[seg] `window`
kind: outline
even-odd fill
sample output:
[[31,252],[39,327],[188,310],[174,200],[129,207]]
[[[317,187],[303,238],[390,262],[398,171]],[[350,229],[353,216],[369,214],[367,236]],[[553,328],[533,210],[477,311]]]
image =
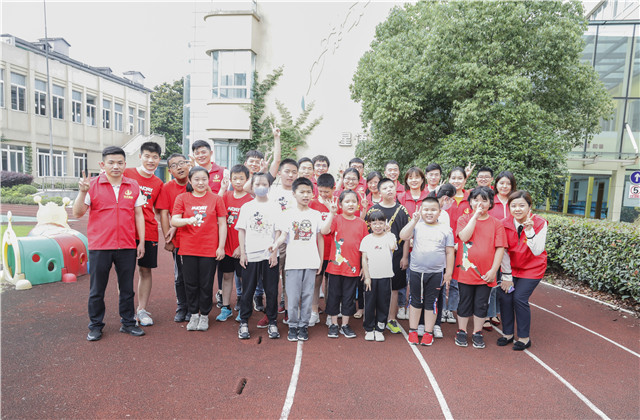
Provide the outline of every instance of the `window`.
[[142,110],[138,110],[138,133],[139,133],[144,135],[145,131],[145,118],[146,112]]
[[77,91],[73,90],[72,93],[72,118],[73,122],[78,123],[82,123],[82,92]]
[[574,182],[574,187],[572,203],[577,203],[578,201],[579,195],[580,183],[578,182]]
[[46,116],[46,82],[41,80],[35,79],[34,95],[34,99],[35,113],[37,115]]
[[110,129],[111,127],[111,101],[107,100],[103,100],[102,117],[102,127],[105,129]]
[[241,163],[238,158],[239,157],[238,148],[238,142],[232,141],[214,140],[214,151],[215,161],[218,165],[230,168],[235,165]]
[[59,86],[54,84],[52,87],[52,117],[58,119],[64,119],[64,101],[65,91],[64,87]]
[[25,168],[25,148],[22,146],[15,146],[6,144],[2,144],[1,149],[1,163],[0,170],[5,171],[24,172]]
[[84,172],[87,173],[87,154],[85,153],[74,153],[74,176],[77,177],[81,177],[82,175],[82,171],[86,171]]
[[12,110],[26,112],[26,76],[11,72],[11,106]]
[[61,177],[66,176],[66,152],[64,151],[53,150],[53,173],[50,169],[50,155],[48,149],[39,149],[37,151],[38,175],[39,177],[54,176]]
[[122,132],[123,130],[123,105],[121,104],[115,103],[114,106],[114,130]]
[[135,110],[133,107],[129,107],[128,110],[128,134],[133,135],[134,133],[134,120]]
[[87,123],[92,126],[96,126],[96,98],[95,96],[87,95],[86,100],[87,101],[86,110]]
[[4,96],[4,69],[0,69],[0,108],[4,108],[5,107]]
[[212,53],[213,61],[213,73],[212,96],[214,98],[247,99],[252,98],[252,86],[253,74],[255,66],[255,54],[250,51],[215,51]]

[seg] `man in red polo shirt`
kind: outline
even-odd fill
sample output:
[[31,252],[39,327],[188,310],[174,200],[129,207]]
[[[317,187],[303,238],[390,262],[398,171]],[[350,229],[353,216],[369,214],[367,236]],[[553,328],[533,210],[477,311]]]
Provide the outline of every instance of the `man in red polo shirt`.
[[209,185],[213,194],[219,194],[224,176],[224,172],[225,168],[218,165],[211,160],[213,153],[210,144],[203,140],[197,140],[192,145],[192,159],[197,166],[203,167],[209,171]]
[[[90,208],[87,232],[89,247],[90,277],[90,292],[88,304],[88,311],[90,322],[87,340],[94,341],[101,340],[105,310],[104,296],[108,281],[111,266],[115,265],[118,280],[119,296],[119,308],[122,326],[119,331],[136,336],[144,336],[144,331],[136,325],[134,305],[133,276],[135,271],[136,260],[144,257],[145,247],[145,223],[142,207],[146,201],[136,181],[122,175],[126,166],[125,153],[120,147],[110,146],[103,150],[100,165],[104,172],[89,181],[83,170],[83,177],[79,182],[79,193],[73,207],[73,216],[80,219]],[[136,247],[136,231],[141,243]]]
[[400,170],[398,162],[394,160],[390,160],[386,162],[384,172],[385,177],[391,179],[394,183],[396,187],[396,195],[403,193],[405,190],[404,186],[398,180],[400,174]]

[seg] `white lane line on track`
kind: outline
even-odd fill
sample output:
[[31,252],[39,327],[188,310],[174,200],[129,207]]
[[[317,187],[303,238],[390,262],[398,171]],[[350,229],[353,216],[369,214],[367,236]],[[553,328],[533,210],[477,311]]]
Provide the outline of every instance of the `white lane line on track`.
[[612,309],[619,311],[624,312],[631,315],[636,315],[633,311],[628,310],[612,304],[592,297],[561,287],[553,284],[542,281],[540,284],[552,287],[584,298],[609,307]]
[[[554,376],[562,383],[580,399],[584,403],[601,418],[604,419],[609,420],[609,417],[596,406],[585,396],[572,385],[565,379],[540,359],[531,352],[525,349],[524,352],[526,354]],[[493,328],[502,335],[504,335],[502,331],[499,328],[495,327]]]
[[534,307],[549,313],[562,319],[570,323],[571,324],[583,329],[588,332],[597,336],[609,342],[622,349],[639,358],[640,358],[640,354],[635,352],[628,348],[592,330],[587,328],[556,313],[532,303],[529,304]]
[[290,413],[293,404],[299,376],[302,357],[303,342],[298,340],[297,344],[297,348],[295,360],[290,382],[287,393],[285,401],[280,417],[281,420],[286,420]]
[[444,416],[448,420],[453,419],[453,417],[442,392],[434,376],[424,358],[417,348],[418,347],[408,343],[408,335],[402,326],[398,325],[400,328],[403,335],[407,341],[407,343],[420,363],[427,376],[437,398]]

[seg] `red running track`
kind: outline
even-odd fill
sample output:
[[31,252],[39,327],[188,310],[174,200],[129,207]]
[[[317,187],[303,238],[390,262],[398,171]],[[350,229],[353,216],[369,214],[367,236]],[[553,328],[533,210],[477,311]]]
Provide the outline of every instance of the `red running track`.
[[[495,346],[498,332],[485,333],[486,349],[458,348],[453,341],[456,325],[443,325],[445,337],[430,347],[415,348],[427,364],[423,366],[403,336],[386,333],[387,342],[365,342],[361,319],[351,321],[358,338],[327,339],[324,322],[310,329],[310,340],[300,346],[285,340],[286,325],[279,324],[283,339],[269,341],[265,331],[255,327],[262,314],[254,314],[250,322],[251,340],[242,341],[237,338],[237,323],[230,319],[223,323],[212,321],[208,332],[186,332],[185,325],[172,322],[175,305],[172,277],[172,262],[168,253],[159,259],[149,308],[156,325],[146,328],[147,335],[140,338],[119,334],[115,282],[111,280],[107,293],[104,338],[97,343],[86,342],[88,281],[87,275],[74,284],[57,283],[37,286],[28,291],[3,290],[1,297],[2,418],[278,418],[287,406],[289,418],[443,418],[447,412],[453,418],[640,418],[640,322],[633,316],[544,284],[537,288],[532,298],[532,346],[527,353]],[[297,387],[290,387],[298,346],[301,350]],[[36,207],[4,206],[21,215],[32,215]],[[86,230],[86,217],[71,225],[81,231]],[[535,357],[567,382],[562,382],[531,356]],[[557,314],[587,329],[573,324],[547,311]],[[239,395],[239,383],[247,382]],[[430,382],[424,367],[433,374]],[[401,321],[403,327],[408,330],[408,321]],[[220,312],[214,308],[211,319]]]

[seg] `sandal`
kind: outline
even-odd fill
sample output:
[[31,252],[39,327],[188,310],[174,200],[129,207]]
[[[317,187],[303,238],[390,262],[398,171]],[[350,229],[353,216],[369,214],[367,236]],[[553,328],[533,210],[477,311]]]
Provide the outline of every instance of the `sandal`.
[[490,321],[492,325],[496,326],[500,325],[500,320],[497,316],[495,317],[490,318]]
[[486,331],[493,331],[493,326],[492,326],[490,321],[488,320],[486,320],[483,326],[483,329]]
[[357,311],[353,316],[354,318],[359,319],[363,317],[363,312],[361,311]]

